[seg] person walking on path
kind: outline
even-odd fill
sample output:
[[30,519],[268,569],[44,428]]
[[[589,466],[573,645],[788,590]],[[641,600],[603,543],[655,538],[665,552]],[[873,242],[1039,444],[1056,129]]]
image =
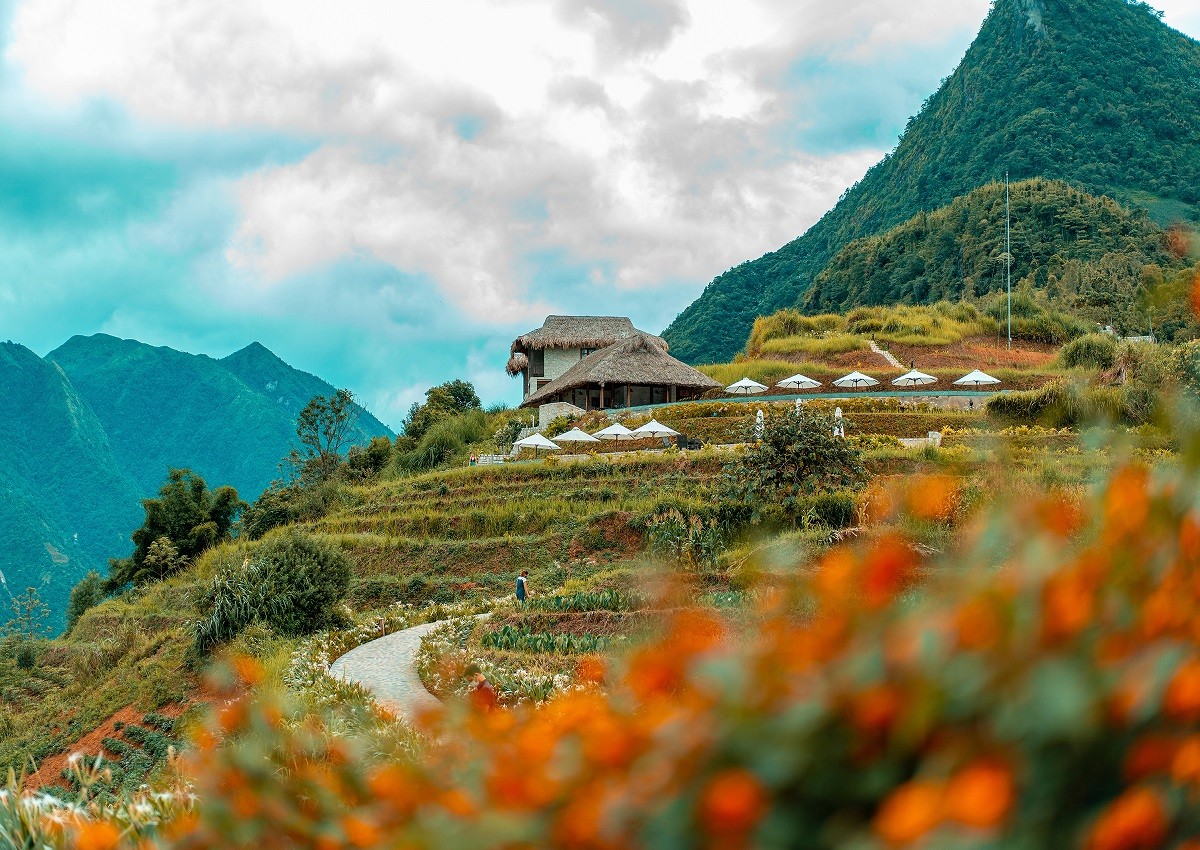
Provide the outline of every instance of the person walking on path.
[[519,603],[525,603],[527,599],[527,582],[528,570],[522,570],[516,581],[516,597]]

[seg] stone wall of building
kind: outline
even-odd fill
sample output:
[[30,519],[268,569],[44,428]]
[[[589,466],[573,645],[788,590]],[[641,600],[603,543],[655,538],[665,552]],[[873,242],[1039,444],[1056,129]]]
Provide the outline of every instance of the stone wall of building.
[[554,379],[559,377],[580,360],[580,349],[546,349],[545,354],[545,378]]
[[538,430],[544,429],[555,419],[561,416],[573,417],[583,415],[586,411],[572,404],[564,402],[555,402],[538,406]]

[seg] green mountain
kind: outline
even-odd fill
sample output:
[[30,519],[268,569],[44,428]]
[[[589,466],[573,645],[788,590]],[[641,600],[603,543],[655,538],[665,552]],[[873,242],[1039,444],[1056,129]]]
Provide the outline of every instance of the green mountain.
[[[99,334],[90,337],[76,336],[46,357],[61,366],[81,396],[89,402],[107,433],[121,467],[127,471],[145,495],[155,493],[171,467],[187,466],[201,475],[212,485],[231,484],[246,499],[254,499],[279,475],[278,464],[294,443],[296,415],[313,395],[332,393],[332,385],[288,366],[260,345],[253,345],[221,360]],[[364,411],[359,413],[360,437],[364,442],[377,435],[393,436],[388,429]]]
[[[227,369],[249,386],[278,404],[294,427],[296,415],[314,396],[329,396],[336,392],[335,387],[317,376],[293,368],[261,344],[255,342],[219,361]],[[357,417],[355,431],[352,442],[366,445],[374,436],[387,435],[390,439],[395,436],[390,429],[360,406]]]
[[1089,193],[1145,208],[1159,222],[1200,219],[1200,44],[1168,27],[1148,4],[1127,0],[997,0],[960,65],[911,120],[896,149],[875,166],[808,232],[780,249],[720,275],[664,332],[674,355],[691,362],[729,360],[745,343],[755,317],[794,305],[817,310],[830,302],[809,303],[808,296],[818,275],[844,246],[856,239],[881,233],[923,212],[934,210],[1008,173],[1017,180],[1039,177],[1068,181]]
[[70,589],[90,568],[102,568],[109,556],[126,554],[131,548],[129,534],[141,518],[140,490],[121,468],[102,425],[89,405],[79,396],[62,370],[19,344],[0,344],[0,395],[15,414],[0,418],[0,492],[6,509],[0,513],[0,567],[9,593],[0,591],[0,621],[5,620],[10,594],[18,594],[30,586],[35,586],[57,615],[62,615]]
[[[1169,268],[1178,262],[1165,248],[1164,231],[1142,211],[1132,212],[1111,199],[1093,197],[1062,182],[1039,179],[1018,182],[1011,185],[1013,282],[1048,288],[1064,303],[1092,320],[1143,333],[1146,317],[1137,297],[1141,270],[1151,264]],[[816,310],[842,311],[855,307],[898,303],[913,304],[961,300],[1005,288],[1004,240],[1005,184],[992,182],[933,212],[921,213],[880,235],[854,240],[839,251],[815,280],[806,300]]]

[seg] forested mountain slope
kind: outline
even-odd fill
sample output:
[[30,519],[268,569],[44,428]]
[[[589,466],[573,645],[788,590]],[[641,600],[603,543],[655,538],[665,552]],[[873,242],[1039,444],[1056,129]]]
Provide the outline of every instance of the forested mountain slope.
[[932,211],[1010,171],[1013,179],[1040,177],[1069,181],[1087,192],[1146,207],[1160,223],[1177,218],[1197,219],[1200,181],[1200,44],[1165,25],[1150,5],[1124,0],[997,0],[961,64],[910,122],[896,149],[875,166],[807,233],[776,251],[720,275],[664,332],[674,355],[691,362],[727,360],[743,346],[755,317],[793,304],[815,309],[807,300],[814,281],[840,249],[855,239],[880,233],[923,211]]
[[[102,566],[111,555],[124,555],[132,547],[127,536],[140,519],[139,490],[121,468],[98,418],[59,368],[19,344],[0,344],[0,393],[10,414],[0,418],[0,495],[5,507],[0,513],[0,564],[9,592],[16,596],[32,585],[57,614],[61,614],[71,587],[90,568]],[[0,590],[0,612],[8,612],[9,595]]]

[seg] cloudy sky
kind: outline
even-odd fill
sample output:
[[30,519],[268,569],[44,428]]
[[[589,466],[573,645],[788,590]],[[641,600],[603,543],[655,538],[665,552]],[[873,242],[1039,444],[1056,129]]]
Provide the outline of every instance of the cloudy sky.
[[[660,331],[717,273],[782,244],[807,228],[894,143],[906,120],[959,60],[987,11],[988,0],[345,0],[0,0],[0,334],[44,354],[72,335],[103,332],[219,357],[257,339],[294,365],[354,390],[375,413],[394,427],[428,386],[453,377],[468,377],[487,401],[517,401],[517,384],[502,373],[509,341],[551,312],[625,314],[646,330]],[[1156,0],[1171,26],[1200,36],[1197,0]]]

